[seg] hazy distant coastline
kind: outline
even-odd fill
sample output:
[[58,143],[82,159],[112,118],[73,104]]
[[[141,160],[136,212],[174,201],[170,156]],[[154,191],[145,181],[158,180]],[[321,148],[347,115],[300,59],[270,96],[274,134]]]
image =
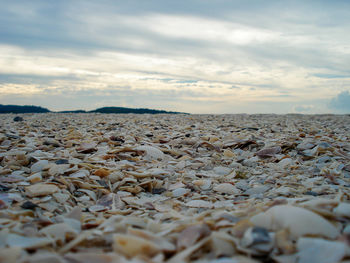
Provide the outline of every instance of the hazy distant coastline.
[[0,104],[0,114],[11,113],[16,113],[14,114],[23,113],[48,113],[52,112],[61,113],[109,113],[124,114],[128,113],[143,114],[179,114],[183,112],[175,112],[171,111],[159,110],[144,108],[138,108],[116,107],[104,107],[89,111],[81,110],[59,111],[52,111],[46,108],[40,107],[41,106],[27,105],[22,106],[20,105],[4,105]]

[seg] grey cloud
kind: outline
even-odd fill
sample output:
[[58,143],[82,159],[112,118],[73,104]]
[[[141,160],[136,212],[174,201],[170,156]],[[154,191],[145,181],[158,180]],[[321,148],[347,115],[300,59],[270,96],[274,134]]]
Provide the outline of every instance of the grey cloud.
[[350,91],[348,90],[341,92],[333,98],[331,100],[329,106],[330,104],[330,108],[334,109],[340,112],[346,113],[350,113]]
[[45,84],[52,83],[52,81],[56,80],[77,81],[82,79],[82,78],[72,74],[60,75],[61,76],[44,75],[22,74],[1,74],[0,72],[0,84],[33,84],[31,83],[38,84]]
[[313,76],[321,78],[330,79],[335,79],[350,78],[350,75],[346,75],[332,74],[316,73],[318,74],[313,74]]

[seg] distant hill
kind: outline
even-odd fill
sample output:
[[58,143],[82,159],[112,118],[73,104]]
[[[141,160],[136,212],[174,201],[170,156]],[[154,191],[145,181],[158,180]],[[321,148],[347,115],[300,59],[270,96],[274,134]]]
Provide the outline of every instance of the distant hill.
[[72,110],[68,111],[60,111],[57,113],[87,113],[87,111],[83,110]]
[[177,114],[180,112],[172,112],[161,110],[150,109],[144,108],[134,108],[116,107],[103,107],[89,112],[104,113],[125,113],[144,114]]
[[[57,113],[106,113],[125,114],[129,113],[140,114],[178,114],[181,112],[176,112],[160,110],[151,109],[143,108],[137,108],[115,107],[103,107],[90,111],[81,110],[61,111]],[[0,105],[0,113],[17,113],[15,114],[22,113],[44,113],[53,112],[45,108],[39,106],[27,105],[23,106],[15,105]]]
[[0,103],[0,113],[46,113],[51,111],[47,109],[39,106],[27,105],[23,106],[15,105],[1,105]]

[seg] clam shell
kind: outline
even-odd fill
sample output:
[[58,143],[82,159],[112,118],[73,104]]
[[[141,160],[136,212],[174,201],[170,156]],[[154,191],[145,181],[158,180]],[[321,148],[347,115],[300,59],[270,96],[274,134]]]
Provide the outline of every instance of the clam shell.
[[214,187],[213,190],[220,193],[231,194],[231,195],[234,194],[238,194],[240,192],[234,185],[227,183],[221,183],[223,184],[219,184]]
[[146,152],[145,153],[145,159],[150,161],[153,160],[162,160],[164,157],[164,153],[157,148],[152,146],[148,146],[144,145],[146,146],[139,146],[135,148],[135,150],[140,151]]
[[36,184],[26,187],[26,195],[30,197],[34,197],[43,196],[49,195],[59,191],[59,188],[55,185],[51,184],[40,183]]
[[299,239],[297,243],[298,253],[298,262],[303,263],[323,263],[338,262],[343,259],[346,254],[347,247],[344,243],[335,241],[331,241],[318,238],[308,238],[304,237]]
[[120,253],[128,257],[132,257],[137,255],[141,255],[145,256],[150,257],[154,256],[161,251],[158,245],[155,243],[149,240],[147,240],[143,238],[131,235],[123,234],[115,234],[113,237],[113,248],[115,252]]
[[333,225],[321,216],[306,209],[298,207],[287,205],[281,205],[279,206],[275,206],[269,209],[265,212],[258,214],[250,218],[250,220],[254,225],[267,228],[267,229],[274,230],[289,229],[292,236],[296,238],[306,235],[317,235],[333,239],[337,237],[340,233],[338,229]]

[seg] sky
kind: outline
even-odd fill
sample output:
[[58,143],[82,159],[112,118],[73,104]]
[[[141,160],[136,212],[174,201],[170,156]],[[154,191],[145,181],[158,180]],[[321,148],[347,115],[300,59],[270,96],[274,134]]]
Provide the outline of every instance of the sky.
[[350,113],[350,1],[302,0],[284,1],[238,0],[102,0],[98,1],[82,0],[18,0],[0,0],[0,104],[36,105],[55,110],[94,109],[105,106],[161,109],[199,114],[260,113],[303,113],[307,114],[324,113]]

